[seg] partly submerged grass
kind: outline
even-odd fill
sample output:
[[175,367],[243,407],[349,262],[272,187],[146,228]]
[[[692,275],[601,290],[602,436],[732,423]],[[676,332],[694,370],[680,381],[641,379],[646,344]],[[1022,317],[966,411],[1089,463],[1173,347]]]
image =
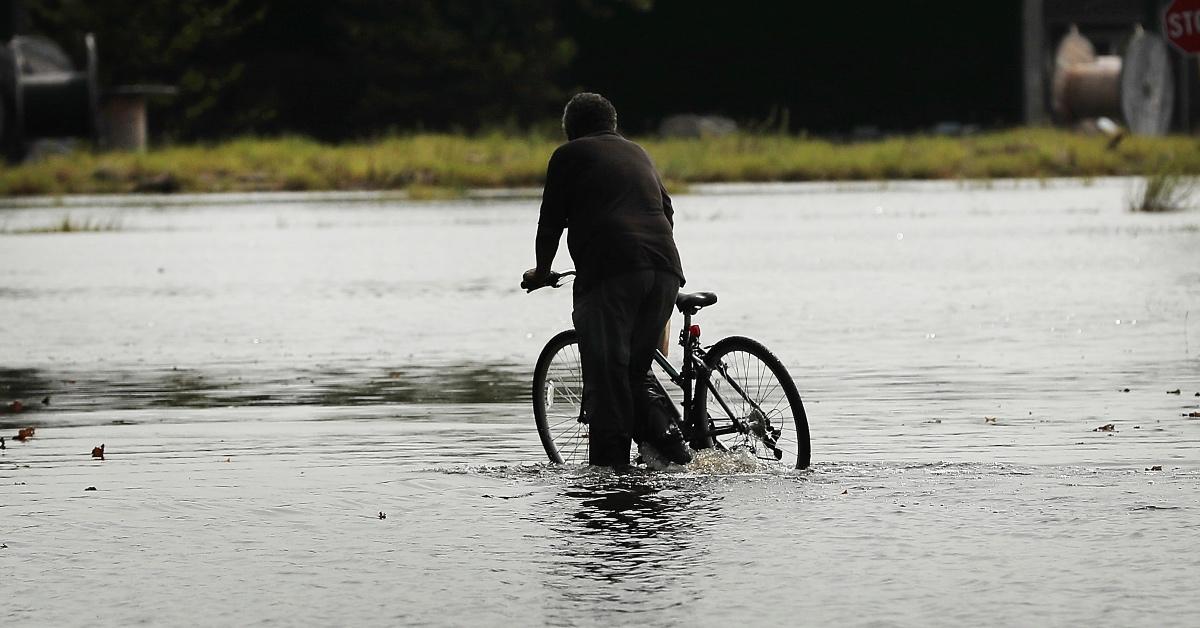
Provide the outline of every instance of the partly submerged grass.
[[1130,202],[1130,209],[1134,211],[1155,212],[1180,210],[1188,207],[1200,185],[1200,178],[1178,172],[1173,169],[1166,169],[1149,174],[1138,188]]
[[26,227],[10,228],[0,225],[0,234],[9,235],[34,234],[65,233],[98,232],[118,231],[122,226],[115,220],[102,221],[89,219],[73,219],[70,215],[66,215],[56,222],[47,225]]
[[[76,152],[0,170],[0,196],[89,193],[262,191],[267,190],[408,190],[416,198],[452,197],[467,189],[538,186],[543,180],[547,158],[561,140],[537,135],[493,135],[421,134],[391,137],[355,144],[327,145],[303,138],[239,139],[216,144],[165,147],[140,154]],[[961,179],[1027,177],[1138,175],[1154,173],[1155,164],[1169,163],[1179,173],[1200,173],[1200,140],[1191,137],[1129,138],[1110,151],[1107,138],[1050,129],[1017,129],[965,137],[906,136],[867,142],[843,143],[794,136],[741,134],[703,139],[645,139],[641,140],[672,187],[701,182],[909,179]]]

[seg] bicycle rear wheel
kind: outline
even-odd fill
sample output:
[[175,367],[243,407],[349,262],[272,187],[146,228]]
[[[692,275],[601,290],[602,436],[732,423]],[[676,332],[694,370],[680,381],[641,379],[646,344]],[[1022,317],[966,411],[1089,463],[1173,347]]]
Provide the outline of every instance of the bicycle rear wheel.
[[582,421],[582,402],[583,388],[582,369],[578,345],[578,334],[573,330],[567,330],[556,335],[547,343],[537,361],[533,378],[532,401],[537,430],[543,446],[550,460],[555,463],[583,464],[588,462],[589,442],[589,426]]
[[[802,470],[810,465],[810,446],[808,421],[800,396],[792,379],[777,357],[760,343],[746,337],[732,336],[719,341],[707,351],[705,363],[711,371],[710,382],[712,390],[702,386],[698,387],[695,407],[705,409],[710,423],[719,426],[732,424],[735,418],[750,427],[749,433],[728,434],[713,438],[720,449],[746,449],[758,458],[765,460],[781,460]],[[718,402],[715,396],[724,401],[724,405]]]

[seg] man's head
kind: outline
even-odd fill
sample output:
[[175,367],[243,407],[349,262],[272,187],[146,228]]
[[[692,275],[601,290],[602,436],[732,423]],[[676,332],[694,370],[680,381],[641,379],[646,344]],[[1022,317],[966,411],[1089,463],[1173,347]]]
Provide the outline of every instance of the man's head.
[[601,131],[616,131],[617,115],[614,107],[607,99],[596,93],[584,92],[576,95],[568,102],[564,110],[562,125],[569,141],[585,135]]

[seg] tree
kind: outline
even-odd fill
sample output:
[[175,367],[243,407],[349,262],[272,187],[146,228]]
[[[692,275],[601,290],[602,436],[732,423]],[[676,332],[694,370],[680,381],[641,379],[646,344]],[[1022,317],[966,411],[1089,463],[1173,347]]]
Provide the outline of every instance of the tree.
[[511,123],[522,125],[554,115],[562,101],[561,77],[575,50],[561,27],[556,4],[533,0],[474,2],[462,0],[344,0],[336,3],[307,0],[153,0],[90,2],[83,0],[46,0],[31,6],[35,28],[64,43],[80,40],[84,32],[95,32],[100,43],[102,85],[150,82],[176,85],[181,93],[160,112],[161,126],[171,136],[198,138],[243,134],[305,133],[326,139],[356,137],[388,130],[478,128]]

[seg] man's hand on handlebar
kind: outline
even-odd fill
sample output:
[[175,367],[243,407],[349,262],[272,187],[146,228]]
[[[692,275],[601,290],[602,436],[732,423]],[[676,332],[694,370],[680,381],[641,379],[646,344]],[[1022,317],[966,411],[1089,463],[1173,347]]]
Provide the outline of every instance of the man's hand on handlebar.
[[574,275],[574,271],[565,271],[561,273],[551,271],[539,272],[536,268],[525,271],[521,284],[521,288],[525,289],[528,293],[546,286],[557,288],[561,279],[567,276]]
[[532,268],[524,272],[521,287],[525,289],[529,292],[549,284],[549,281],[554,273],[551,271],[540,271],[536,268]]

